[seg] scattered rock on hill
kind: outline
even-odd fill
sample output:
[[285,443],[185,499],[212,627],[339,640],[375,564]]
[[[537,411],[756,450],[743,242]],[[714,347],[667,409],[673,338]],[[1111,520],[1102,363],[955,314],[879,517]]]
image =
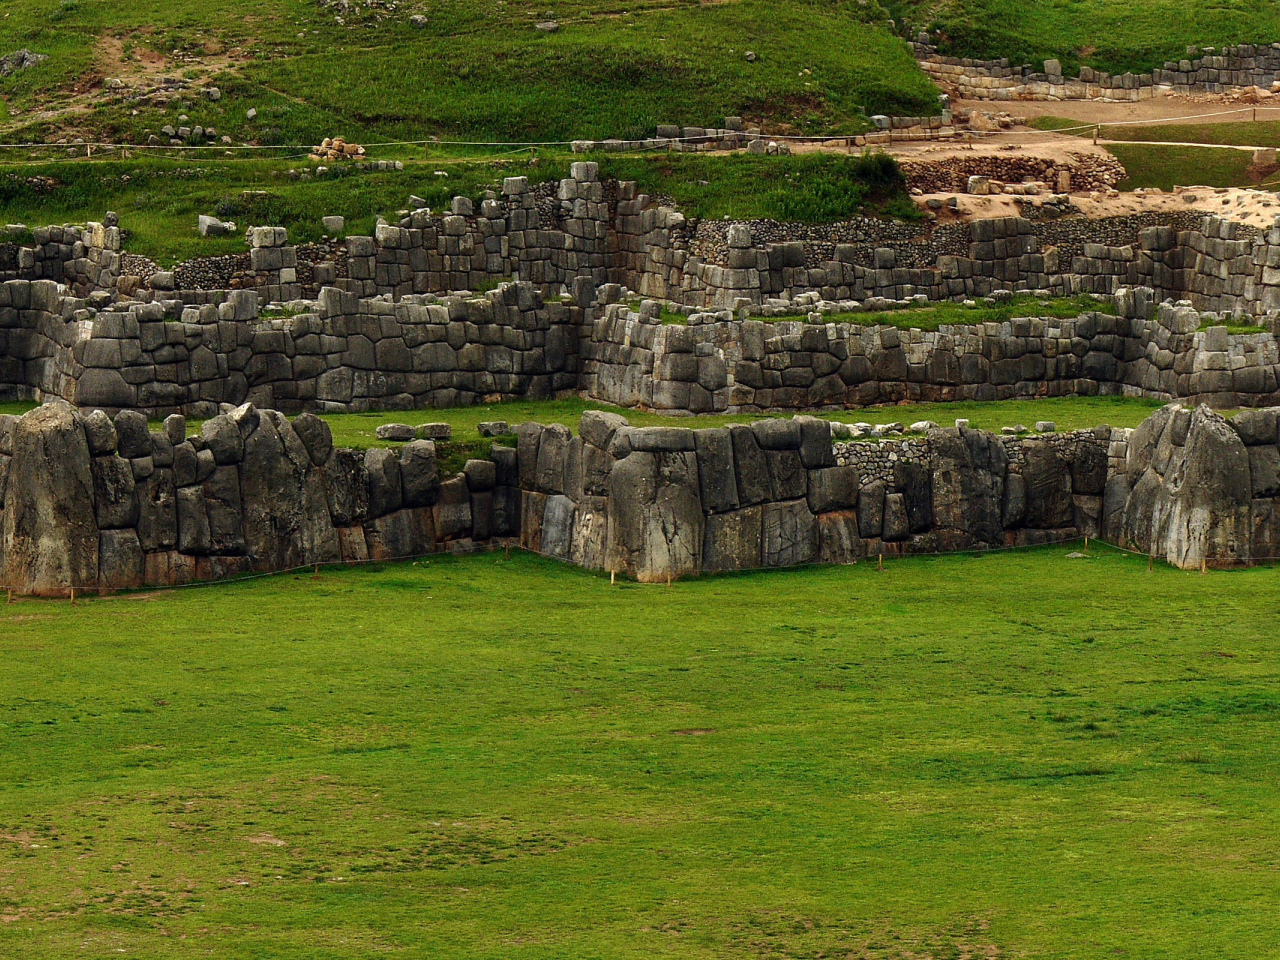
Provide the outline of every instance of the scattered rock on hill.
[[46,54],[33,53],[28,49],[22,48],[0,58],[0,77],[4,77],[21,70],[27,69],[49,58]]

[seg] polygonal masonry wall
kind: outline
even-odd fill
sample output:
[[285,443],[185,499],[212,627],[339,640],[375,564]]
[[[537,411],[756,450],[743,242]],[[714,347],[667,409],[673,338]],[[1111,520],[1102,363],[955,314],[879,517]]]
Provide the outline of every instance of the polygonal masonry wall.
[[488,543],[509,543],[582,566],[656,582],[682,576],[813,563],[849,563],[865,557],[1050,543],[1092,535],[1132,546],[1184,568],[1274,560],[1280,551],[1280,465],[1275,408],[1247,412],[1228,422],[1208,408],[1164,407],[1133,431],[1106,428],[1030,438],[998,436],[965,428],[931,429],[920,439],[833,445],[830,423],[810,416],[699,430],[666,427],[632,428],[619,415],[584,413],[577,436],[561,425],[522,424],[514,448],[497,444],[454,476],[440,477],[434,443],[422,439],[394,449],[336,450],[325,422],[307,413],[294,420],[247,404],[207,421],[193,438],[179,415],[154,432],[137,412],[82,414],[66,403],[51,403],[19,417],[0,417],[0,588],[38,595],[162,585],[330,563],[414,557],[440,550],[467,552]]
[[579,299],[545,301],[531,283],[506,283],[483,295],[363,300],[332,287],[291,315],[260,313],[253,291],[234,291],[219,305],[187,306],[178,301],[100,303],[61,296],[52,281],[0,283],[0,398],[61,398],[84,408],[135,409],[157,416],[175,412],[204,418],[245,400],[290,412],[401,409],[545,398],[569,391],[616,405],[682,413],[841,408],[900,401],[995,400],[1015,397],[1114,394],[1207,402],[1217,407],[1264,406],[1280,400],[1280,357],[1273,333],[1233,334],[1187,304],[1154,304],[1150,288],[1118,290],[1111,311],[1090,311],[1070,320],[1031,318],[926,331],[824,321],[819,313],[800,320],[735,320],[731,312],[692,315],[685,324],[663,324],[655,303],[598,305],[589,285],[578,284]]

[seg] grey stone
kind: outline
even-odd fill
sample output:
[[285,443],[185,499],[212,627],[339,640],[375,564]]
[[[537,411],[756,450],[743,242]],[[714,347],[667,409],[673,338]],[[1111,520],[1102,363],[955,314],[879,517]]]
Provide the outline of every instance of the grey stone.
[[257,570],[282,570],[338,560],[341,556],[339,541],[329,512],[324,479],[316,468],[306,446],[285,417],[273,411],[262,411],[258,427],[246,440],[242,476],[243,500],[243,532],[247,553]]
[[816,520],[803,499],[764,505],[762,513],[762,564],[767,567],[779,567],[811,562],[816,558],[818,551],[818,529]]
[[1275,445],[1277,440],[1277,408],[1264,408],[1243,411],[1232,418],[1231,423],[1246,445]]
[[326,498],[332,520],[337,527],[344,527],[365,522],[369,514],[369,479],[363,452],[350,449],[335,449],[321,471],[325,486]]
[[729,430],[722,428],[693,430],[698,469],[701,502],[704,513],[721,513],[738,509],[739,503],[736,476],[733,467],[733,445]]
[[332,431],[326,421],[310,413],[302,413],[292,421],[292,428],[302,442],[315,466],[323,466],[328,461],[333,449]]
[[244,513],[239,472],[238,466],[226,465],[217,467],[201,487],[204,497],[204,504],[208,519],[210,539],[209,551],[214,554],[238,556],[244,554],[246,549],[243,522]]
[[226,415],[220,415],[205,421],[201,426],[201,438],[207,450],[211,453],[216,464],[223,465],[238,463],[244,456],[244,439],[237,424]]
[[1271,445],[1248,446],[1248,455],[1251,484],[1251,493],[1254,498],[1280,496],[1280,450],[1272,443]]
[[807,502],[810,510],[815,514],[844,510],[856,507],[860,486],[860,473],[855,465],[843,465],[810,470],[808,474]]
[[434,442],[427,440],[413,440],[401,449],[400,458],[401,483],[403,492],[403,505],[407,507],[425,507],[434,505],[440,486],[437,463],[437,454]]
[[368,479],[368,515],[371,519],[386,515],[401,508],[403,501],[401,478],[398,454],[393,450],[383,449],[370,449],[365,452],[364,464]]
[[863,486],[859,492],[857,507],[857,514],[860,537],[864,539],[881,538],[883,530],[886,484],[882,481],[877,480]]
[[88,445],[81,416],[66,403],[51,403],[28,412],[11,425],[10,446],[12,453],[0,534],[1,582],[24,594],[59,596],[71,587],[86,588],[97,584],[99,536],[94,509],[93,482]]
[[91,456],[97,457],[116,453],[118,442],[116,431],[111,419],[103,410],[94,410],[84,418],[84,427]]
[[763,507],[757,505],[722,513],[714,513],[706,518],[703,547],[702,568],[703,573],[719,573],[759,568],[762,561],[762,529]]
[[1072,484],[1069,465],[1052,444],[1045,440],[1028,440],[1022,445],[1026,460],[1022,473],[1026,491],[1026,526],[1037,529],[1055,529],[1071,526],[1074,510],[1071,498]]
[[1163,552],[1169,562],[1183,569],[1194,568],[1207,561],[1232,562],[1248,560],[1251,554],[1250,500],[1251,490],[1248,452],[1236,431],[1218,414],[1202,404],[1193,412],[1187,437],[1185,457],[1171,468],[1163,493],[1168,502],[1168,519],[1165,527]]
[[882,539],[889,543],[904,540],[909,535],[910,531],[906,500],[901,493],[894,493],[885,495],[884,502],[884,511]]
[[532,490],[537,488],[538,461],[542,430],[541,425],[533,422],[526,422],[516,427],[519,474],[519,486],[526,490]]
[[1022,526],[1026,518],[1027,499],[1025,482],[1021,474],[1009,473],[1006,478],[1002,510],[1002,522],[1005,529],[1015,529]]
[[439,494],[433,510],[437,538],[442,541],[447,541],[471,536],[471,498],[464,475],[459,474],[440,483]]
[[954,531],[983,543],[999,543],[1003,532],[1002,519],[1008,458],[1004,445],[989,433],[966,429],[932,430],[928,433],[931,455],[930,464],[932,500],[932,518],[938,529]]
[[761,449],[766,450],[799,450],[801,443],[801,426],[796,420],[768,419],[753,422],[750,426]]
[[607,563],[608,569],[626,573],[643,582],[653,582],[699,572],[703,542],[703,517],[698,492],[696,456],[691,451],[641,452],[631,453],[614,466],[609,478],[608,533]]
[[932,504],[933,500],[932,485],[932,473],[927,464],[899,461],[894,467],[894,485],[897,491],[903,498],[908,517],[908,528],[910,533],[920,533],[929,529],[933,524]]
[[365,523],[364,530],[369,558],[377,560],[407,559],[433,553],[436,548],[436,535],[432,510],[424,508],[398,510]]
[[800,454],[804,466],[809,469],[833,466],[835,461],[831,437],[831,428],[828,421],[812,417],[796,417],[795,420],[799,423],[801,434]]
[[406,442],[414,439],[416,435],[415,428],[411,425],[399,423],[377,425],[375,432],[377,439],[395,442]]
[[565,465],[572,436],[568,428],[560,424],[553,424],[545,427],[542,431],[537,453],[536,488],[546,494],[563,493]]
[[103,530],[100,535],[98,553],[99,565],[97,586],[99,590],[136,589],[143,586],[145,563],[137,532],[132,529]]
[[559,493],[547,497],[543,515],[540,551],[543,555],[564,560],[569,558],[572,546],[573,523],[575,516],[575,505],[573,501]]
[[202,555],[208,553],[211,545],[211,538],[208,517],[202,488],[197,486],[178,488],[177,493],[178,540],[177,548],[181,553],[191,555]]
[[818,562],[826,564],[844,564],[853,563],[866,556],[866,543],[859,536],[857,513],[853,510],[840,510],[817,515],[819,547]]
[[743,507],[770,501],[773,497],[768,465],[754,433],[750,426],[742,424],[728,426],[733,448],[733,463],[739,504]]
[[116,456],[93,457],[91,463],[97,523],[100,529],[116,529],[136,526],[139,514],[134,473],[129,461]]
[[437,441],[450,441],[452,434],[452,428],[449,423],[441,422],[432,422],[419,425],[416,429],[416,435],[418,439]]
[[122,410],[114,417],[114,425],[117,436],[117,450],[121,457],[128,459],[149,456],[152,450],[152,446],[146,418],[143,414],[132,410]]
[[603,411],[589,410],[582,414],[579,425],[579,434],[585,442],[589,443],[603,450],[607,450],[614,433],[618,428],[628,426],[628,421],[622,416]]
[[464,473],[467,479],[468,488],[473,492],[492,490],[496,484],[497,480],[496,466],[492,460],[468,459],[464,466]]

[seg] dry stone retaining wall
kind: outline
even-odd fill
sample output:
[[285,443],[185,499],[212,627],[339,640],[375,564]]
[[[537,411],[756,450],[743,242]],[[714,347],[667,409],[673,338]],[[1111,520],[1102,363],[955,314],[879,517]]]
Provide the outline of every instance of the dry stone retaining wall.
[[1081,66],[1078,78],[1065,77],[1057,60],[1046,61],[1043,72],[1034,71],[1030,65],[1013,66],[1008,59],[980,60],[942,56],[924,37],[911,45],[923,70],[944,88],[967,100],[1129,100],[1150,99],[1158,92],[1186,94],[1223,94],[1238,90],[1270,90],[1280,79],[1280,42],[1267,45],[1242,44],[1219,51],[1207,49],[1198,55],[1191,49],[1183,60],[1166,62],[1163,68],[1149,73],[1114,75]]
[[1208,408],[1165,407],[1134,431],[1106,429],[1028,438],[1001,437],[967,428],[932,429],[921,439],[833,445],[830,423],[810,416],[718,428],[630,427],[623,417],[601,412],[585,413],[576,436],[561,425],[522,424],[514,448],[494,444],[488,458],[469,460],[461,473],[442,478],[432,441],[415,440],[398,449],[335,449],[326,423],[309,413],[294,419],[246,404],[209,419],[193,438],[177,414],[156,431],[135,411],[82,413],[57,401],[18,417],[0,417],[0,585],[21,593],[58,596],[71,589],[108,591],[368,559],[392,559],[511,541],[550,557],[651,582],[692,575],[813,563],[850,563],[865,557],[1050,543],[1087,535],[1136,545],[1181,567],[1273,559],[1280,534],[1280,465],[1275,408],[1247,412],[1228,422]]

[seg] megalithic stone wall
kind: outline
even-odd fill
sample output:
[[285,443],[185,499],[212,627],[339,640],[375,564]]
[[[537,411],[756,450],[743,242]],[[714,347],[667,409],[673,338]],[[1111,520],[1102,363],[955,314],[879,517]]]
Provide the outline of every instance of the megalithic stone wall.
[[1088,535],[1134,546],[1182,567],[1273,561],[1280,552],[1280,455],[1276,408],[1244,412],[1229,422],[1209,409],[1162,408],[1135,431],[1105,429],[1047,436],[1009,437],[965,429],[932,429],[920,438],[833,444],[830,423],[810,416],[717,428],[631,427],[620,415],[586,412],[576,436],[563,426],[520,425],[515,448],[499,444],[454,476],[441,477],[435,445],[422,439],[395,449],[335,449],[326,423],[309,413],[294,419],[247,404],[205,422],[198,436],[187,437],[184,418],[174,415],[157,432],[136,412],[82,414],[70,405],[53,402],[20,417],[0,417],[0,588],[55,597],[71,590],[114,590],[373,559],[392,559],[513,542],[552,558],[653,582],[692,575],[956,550],[1053,543]]

